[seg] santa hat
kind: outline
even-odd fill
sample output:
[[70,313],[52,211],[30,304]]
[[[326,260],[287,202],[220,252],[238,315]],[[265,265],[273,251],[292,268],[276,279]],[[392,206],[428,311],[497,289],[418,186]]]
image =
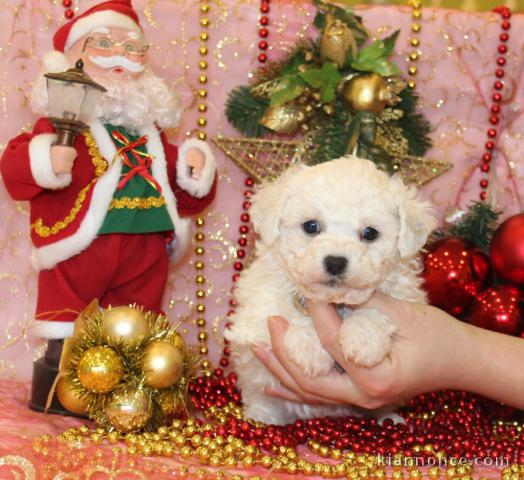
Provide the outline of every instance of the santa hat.
[[115,27],[127,29],[143,36],[143,32],[140,26],[138,15],[133,8],[130,0],[110,0],[94,6],[71,21],[63,25],[54,35],[53,40],[55,51],[47,53],[43,59],[44,67],[49,71],[59,71],[64,69],[64,59],[63,52],[67,50],[81,38],[97,27]]

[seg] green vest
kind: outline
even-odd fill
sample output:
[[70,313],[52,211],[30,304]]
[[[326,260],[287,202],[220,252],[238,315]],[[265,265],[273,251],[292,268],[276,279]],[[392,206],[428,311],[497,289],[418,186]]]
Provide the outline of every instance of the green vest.
[[[174,230],[174,225],[167,211],[164,198],[152,181],[137,173],[131,174],[123,186],[123,181],[132,169],[140,163],[130,151],[122,154],[132,166],[127,165],[122,157],[122,174],[103,223],[98,233],[102,234],[117,233],[148,233],[168,231]],[[113,132],[117,132],[125,138],[128,143],[134,142],[141,137],[131,133],[121,126],[116,127],[109,124],[105,126],[118,151],[125,143],[113,137]],[[138,152],[147,154],[146,144],[134,148]],[[147,161],[147,157],[140,157],[141,162]],[[146,171],[151,176],[151,167]]]

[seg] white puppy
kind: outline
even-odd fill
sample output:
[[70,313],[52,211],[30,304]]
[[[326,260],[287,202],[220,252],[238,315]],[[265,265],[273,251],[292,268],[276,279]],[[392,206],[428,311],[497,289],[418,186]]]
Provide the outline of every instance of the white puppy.
[[271,315],[281,315],[290,323],[283,342],[288,354],[305,373],[312,376],[325,374],[334,368],[334,360],[323,348],[310,319],[300,305],[306,299],[337,304],[345,317],[337,338],[345,356],[359,365],[371,366],[381,361],[390,350],[395,326],[389,318],[376,310],[364,309],[352,312],[350,307],[362,304],[377,290],[393,297],[416,302],[425,302],[425,295],[420,286],[418,252],[437,223],[428,204],[417,200],[415,189],[406,187],[398,177],[389,177],[370,161],[348,156],[312,167],[302,165],[290,168],[276,181],[261,188],[252,199],[251,218],[260,239],[257,243],[257,257],[241,276],[234,294],[238,304],[231,329],[224,333],[229,340],[247,417],[268,423],[282,424],[291,422],[298,418],[355,413],[347,407],[311,407],[269,397],[264,394],[264,387],[277,385],[278,381],[269,373],[251,351],[253,344],[270,343],[267,320]]

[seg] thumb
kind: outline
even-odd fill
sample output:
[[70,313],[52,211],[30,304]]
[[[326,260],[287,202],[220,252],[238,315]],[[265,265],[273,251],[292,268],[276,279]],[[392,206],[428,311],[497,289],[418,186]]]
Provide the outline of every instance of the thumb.
[[384,313],[390,309],[395,308],[395,304],[399,302],[399,301],[391,297],[377,291],[372,294],[372,296],[364,303],[354,307],[355,310],[366,309],[376,309],[381,311]]

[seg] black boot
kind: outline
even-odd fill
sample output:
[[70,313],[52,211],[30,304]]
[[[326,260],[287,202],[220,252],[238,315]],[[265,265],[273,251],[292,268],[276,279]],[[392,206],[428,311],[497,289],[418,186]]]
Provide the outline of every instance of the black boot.
[[[58,369],[64,341],[62,340],[48,340],[47,350],[44,356],[36,360],[33,365],[32,389],[29,407],[32,409],[44,413],[47,402],[48,396],[59,370]],[[82,418],[88,418],[84,415],[79,415],[71,412],[64,408],[59,401],[55,392],[47,413],[51,413]]]

